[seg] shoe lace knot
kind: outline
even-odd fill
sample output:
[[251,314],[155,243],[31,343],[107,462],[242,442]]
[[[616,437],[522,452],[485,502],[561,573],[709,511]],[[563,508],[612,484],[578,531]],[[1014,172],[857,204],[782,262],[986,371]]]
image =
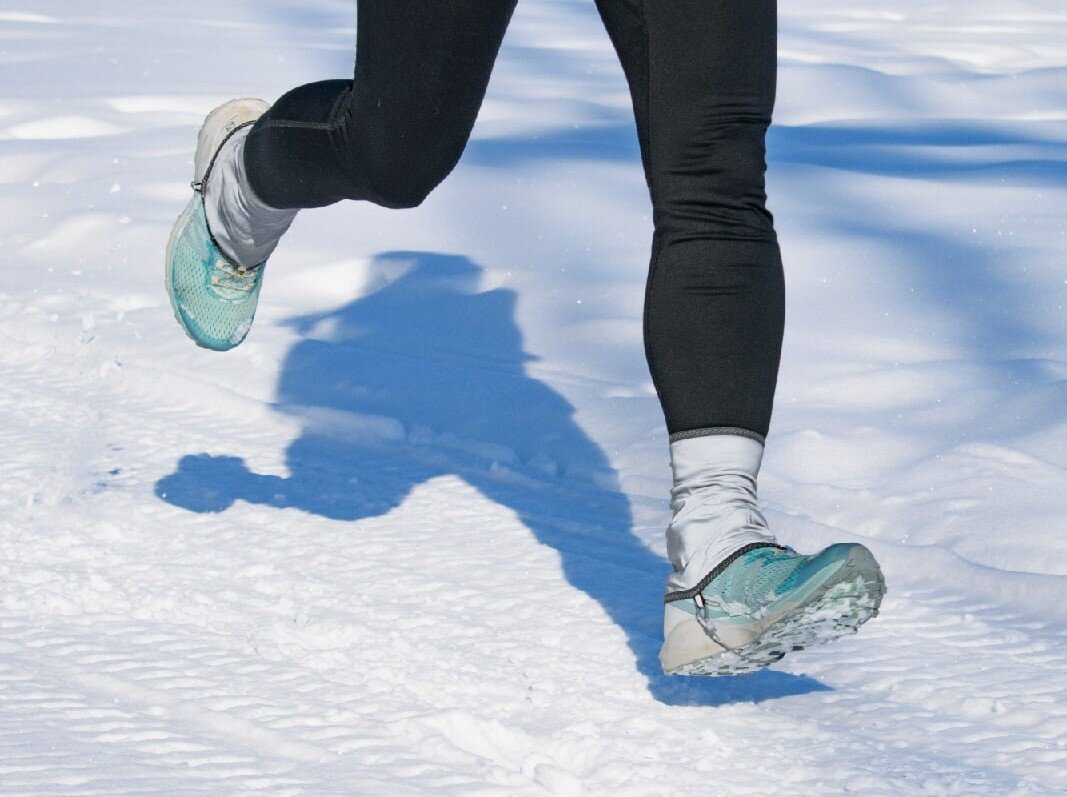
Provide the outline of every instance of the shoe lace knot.
[[255,289],[264,264],[248,267],[232,263],[224,258],[218,258],[213,267],[211,277],[211,283],[213,287],[246,293],[250,293]]

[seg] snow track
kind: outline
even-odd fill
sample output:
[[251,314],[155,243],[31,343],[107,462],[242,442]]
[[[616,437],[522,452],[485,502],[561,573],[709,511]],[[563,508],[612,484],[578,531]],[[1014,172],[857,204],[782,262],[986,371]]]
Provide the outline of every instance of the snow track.
[[1053,0],[932,7],[906,0],[861,9],[840,0],[782,4],[779,108],[770,142],[770,192],[790,279],[786,352],[760,492],[779,537],[803,550],[850,538],[869,544],[885,565],[889,590],[880,615],[853,638],[788,656],[770,670],[733,679],[666,678],[658,673],[667,477],[665,436],[642,358],[640,308],[650,229],[625,85],[590,1],[521,2],[471,145],[458,169],[420,209],[403,212],[345,205],[301,215],[266,274],[262,312],[247,343],[226,356],[195,350],[172,322],[161,282],[165,235],[185,200],[196,127],[212,104],[238,94],[273,97],[294,83],[347,72],[356,15],[348,0],[259,4],[192,1],[171,9],[66,0],[0,1],[0,448],[0,795],[415,795],[671,797],[690,794],[1050,797],[1067,793],[1067,621],[1065,323],[1064,13]]

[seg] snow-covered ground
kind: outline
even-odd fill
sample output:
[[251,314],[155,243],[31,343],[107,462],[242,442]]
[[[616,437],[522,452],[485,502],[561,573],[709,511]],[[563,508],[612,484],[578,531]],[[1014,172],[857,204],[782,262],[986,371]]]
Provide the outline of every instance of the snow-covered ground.
[[665,435],[642,355],[640,313],[651,226],[624,80],[590,0],[521,0],[473,139],[458,169],[420,209],[397,212],[354,203],[303,214],[271,264],[258,323],[244,346],[224,356],[197,350],[174,325],[161,285],[164,238],[187,196],[194,131],[213,104],[236,95],[276,96],[293,84],[349,72],[356,17],[351,0],[131,2],[124,0],[0,0],[0,795],[612,795],[842,795],[1067,795],[1067,153],[1067,15],[1061,1],[781,0],[779,103],[769,142],[769,194],[783,246],[789,288],[784,362],[760,488],[769,519],[783,540],[807,551],[834,540],[863,540],[883,559],[891,589],[880,616],[851,639],[789,657],[767,672],[730,679],[665,679],[658,670],[668,474]]

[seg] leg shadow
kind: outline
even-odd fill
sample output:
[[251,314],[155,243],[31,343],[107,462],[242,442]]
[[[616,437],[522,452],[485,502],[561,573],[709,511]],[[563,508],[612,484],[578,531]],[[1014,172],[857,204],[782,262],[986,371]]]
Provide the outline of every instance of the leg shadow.
[[399,505],[414,486],[438,475],[457,474],[489,498],[514,510],[539,541],[559,551],[568,582],[593,598],[622,629],[654,697],[667,703],[708,705],[769,699],[827,689],[816,680],[773,671],[732,678],[669,678],[663,675],[657,658],[661,640],[663,582],[669,565],[633,536],[630,505],[604,452],[574,423],[574,408],[550,387],[526,374],[528,360],[514,316],[515,294],[507,289],[480,290],[480,268],[465,257],[421,252],[391,252],[376,257],[374,273],[381,276],[378,290],[337,310],[290,320],[304,338],[287,354],[279,380],[277,410],[303,418],[305,429],[287,451],[288,478],[250,473],[241,459],[200,454],[183,457],[176,472],[156,483],[159,498],[194,512],[221,512],[237,500],[271,506],[296,508],[333,519],[350,520],[380,515]]

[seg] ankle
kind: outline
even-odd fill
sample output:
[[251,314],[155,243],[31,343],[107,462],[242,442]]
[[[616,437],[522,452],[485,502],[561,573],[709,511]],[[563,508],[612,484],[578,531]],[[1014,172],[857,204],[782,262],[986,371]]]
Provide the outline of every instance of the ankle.
[[244,148],[251,126],[237,131],[220,147],[203,189],[206,214],[210,233],[225,256],[241,267],[252,268],[265,262],[272,253],[296,216],[297,210],[271,208],[256,196],[248,180],[244,162]]
[[672,520],[667,531],[668,553],[674,569],[668,579],[668,592],[675,595],[692,591],[706,576],[742,549],[755,545],[773,545],[777,542],[757,504],[757,480],[765,444],[751,435],[731,430],[675,440],[671,445],[671,461],[673,480],[671,495]]

